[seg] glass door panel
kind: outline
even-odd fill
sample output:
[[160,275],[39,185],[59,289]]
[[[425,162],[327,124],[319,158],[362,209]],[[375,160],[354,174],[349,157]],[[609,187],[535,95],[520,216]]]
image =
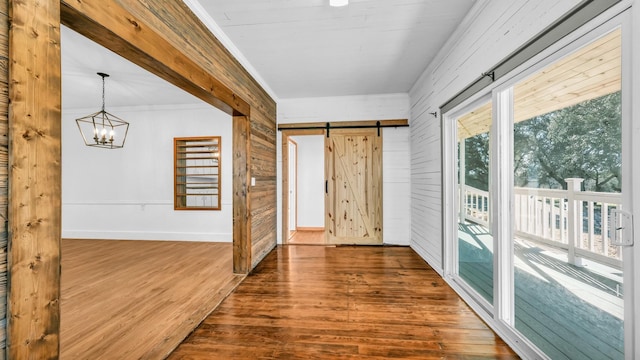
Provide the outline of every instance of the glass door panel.
[[473,109],[457,119],[458,153],[458,236],[457,248],[458,254],[458,275],[488,302],[493,305],[493,238],[491,232],[489,170],[489,135],[492,119],[492,104],[488,102]]
[[514,149],[513,232],[515,328],[553,359],[624,359],[623,265],[620,248],[610,244],[609,220],[612,209],[622,208],[621,86],[621,30],[615,30],[517,83],[514,87],[513,143]]

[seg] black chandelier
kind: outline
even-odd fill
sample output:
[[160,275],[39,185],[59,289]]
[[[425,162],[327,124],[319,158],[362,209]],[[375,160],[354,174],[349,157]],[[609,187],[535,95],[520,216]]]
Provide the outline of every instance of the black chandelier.
[[110,76],[105,73],[98,72],[97,74],[102,78],[102,109],[95,113],[76,119],[77,124],[86,145],[88,146],[111,149],[123,148],[128,131],[129,123],[121,119],[116,116],[105,111],[105,78]]

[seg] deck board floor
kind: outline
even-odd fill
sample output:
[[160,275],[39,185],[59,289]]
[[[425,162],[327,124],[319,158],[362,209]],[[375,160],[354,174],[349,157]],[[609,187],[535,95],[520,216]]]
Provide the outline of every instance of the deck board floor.
[[[516,242],[515,295],[515,327],[553,359],[623,359],[623,321],[604,310],[610,306],[608,299],[617,287],[615,282],[585,268],[571,265],[547,255],[541,248],[524,246]],[[483,261],[476,261],[479,256],[467,257],[467,253],[461,254],[459,269],[460,276],[487,299],[492,300],[492,254],[487,251],[480,257]],[[590,303],[575,294],[578,287],[589,297],[595,303]],[[464,234],[465,242],[477,235],[477,231],[469,231]],[[601,298],[603,308],[593,305]],[[559,281],[558,274],[562,274],[564,281]],[[466,231],[463,225],[460,230]]]
[[392,359],[493,358],[518,358],[515,354],[412,249],[405,247],[362,247],[280,246],[270,253],[256,269],[176,350],[168,359]]

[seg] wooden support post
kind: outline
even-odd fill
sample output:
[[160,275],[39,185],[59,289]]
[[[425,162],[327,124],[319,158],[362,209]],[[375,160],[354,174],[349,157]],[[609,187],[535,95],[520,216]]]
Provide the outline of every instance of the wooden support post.
[[250,125],[248,116],[240,116],[238,115],[233,117],[233,215],[233,267],[234,273],[245,274],[249,272],[251,268],[251,258],[252,254],[251,239],[250,188],[251,184],[250,161]]
[[8,358],[13,359],[50,359],[59,357],[60,297],[61,182],[61,107],[60,66],[61,62],[60,43],[60,3],[56,0],[36,1],[11,1],[10,5],[9,84],[10,113],[9,124],[10,159],[9,174],[10,183],[9,198],[9,262],[10,282],[8,298],[9,315],[8,322]]

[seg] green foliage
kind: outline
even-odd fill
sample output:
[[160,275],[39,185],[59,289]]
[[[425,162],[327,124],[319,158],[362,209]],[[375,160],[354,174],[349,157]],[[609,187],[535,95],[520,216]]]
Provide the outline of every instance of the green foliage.
[[[583,186],[585,191],[620,192],[621,188],[621,93],[618,92],[590,100],[559,110],[545,114],[514,124],[514,182],[517,187],[566,188],[565,178],[584,178]],[[466,139],[466,173],[465,180],[468,185],[484,190],[488,189],[489,150],[489,135],[485,133]]]
[[482,190],[488,191],[489,175],[489,133],[484,133],[465,139],[465,162],[466,172],[465,181],[466,185]]
[[514,125],[514,174],[516,186],[524,186],[533,182],[538,187],[566,189],[565,178],[584,178],[584,191],[620,192],[621,184],[621,93],[617,92],[527,120]]

